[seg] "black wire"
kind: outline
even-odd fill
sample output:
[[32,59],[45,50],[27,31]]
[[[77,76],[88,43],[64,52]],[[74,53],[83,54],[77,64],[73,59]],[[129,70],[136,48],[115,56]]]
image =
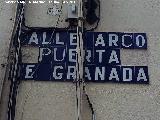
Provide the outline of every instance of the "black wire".
[[[7,78],[11,81],[10,85],[10,89],[8,105],[8,112],[7,116],[8,118],[6,119],[10,120],[14,120],[15,118],[15,114],[16,100],[17,92],[20,82],[19,76],[20,74],[20,65],[22,61],[21,56],[22,58],[21,53],[21,46],[19,46],[20,44],[18,40],[19,34],[19,30],[21,29],[20,25],[21,27],[21,23],[22,21],[21,16],[23,8],[23,4],[18,3],[17,7],[16,18],[14,27],[12,35],[10,50],[14,50],[14,53],[10,51],[10,54],[13,54],[14,58],[13,61],[11,58],[9,62],[13,62],[11,63],[10,64],[9,78]],[[11,57],[10,55],[9,58]]]
[[[78,84],[81,84],[82,82],[83,86],[83,92],[85,95],[87,99],[88,104],[91,111],[92,116],[92,120],[95,120],[95,113],[92,102],[90,100],[89,96],[86,91],[86,88],[84,84],[85,84],[85,81],[84,76],[82,81],[80,78],[79,82],[77,79],[76,84],[76,93],[77,91]],[[83,31],[82,35],[83,41],[85,39],[85,35]],[[76,97],[76,98],[78,102],[77,94]],[[79,37],[79,36],[78,35],[78,37]],[[83,67],[84,67],[84,66],[83,65]],[[77,106],[78,106],[78,105],[77,104]]]
[[83,91],[85,92],[83,92],[85,95],[87,99],[88,104],[91,111],[92,116],[92,120],[95,120],[95,110],[94,110],[92,102],[91,102],[88,94],[87,94],[85,86],[83,86]]
[[93,31],[98,28],[99,23],[100,21],[101,11],[101,7],[100,3],[101,5],[100,0],[97,0],[98,6],[98,19],[95,26],[92,28],[87,30],[85,27],[85,32]]
[[23,29],[22,30],[27,32],[38,31],[52,30],[55,29],[57,31],[62,31],[67,30],[71,27],[69,26],[64,28],[52,27],[30,27],[25,25],[25,20],[24,18],[23,22],[22,26],[23,24]]

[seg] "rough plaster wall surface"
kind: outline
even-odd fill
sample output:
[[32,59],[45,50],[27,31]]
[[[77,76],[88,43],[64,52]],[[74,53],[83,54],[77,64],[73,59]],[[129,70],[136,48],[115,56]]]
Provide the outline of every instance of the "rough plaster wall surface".
[[[71,1],[69,0],[56,0],[60,2],[59,4],[49,3],[48,1],[50,0],[45,0],[47,1],[43,4],[32,4],[32,3],[27,5],[25,9],[26,23],[27,26],[33,26],[37,27],[35,26],[42,27],[56,27],[63,28],[68,26],[68,23],[64,21],[67,17],[67,8],[68,4],[63,1]],[[49,8],[57,8],[61,11],[59,15],[50,15],[47,13],[48,9]],[[32,2],[35,0],[31,0]],[[76,4],[77,4],[77,0],[76,0]]]
[[[160,35],[160,4],[159,0],[101,0],[101,21],[97,31],[112,32],[143,32],[147,33],[148,39],[148,49],[144,51],[145,50],[121,50],[121,59],[123,65],[148,65],[149,69],[150,81],[150,85],[138,85],[116,84],[99,84],[91,83],[86,86],[94,108],[96,112],[97,120],[160,120],[160,70],[160,54],[159,56],[160,46],[159,41]],[[75,98],[75,86],[71,83],[47,82],[23,81],[20,86],[17,98],[16,120],[59,120],[63,119],[68,120],[74,120],[75,118],[76,103]],[[52,20],[55,21],[53,17],[46,15],[46,10],[47,5],[39,6],[35,5],[27,6],[26,11],[27,24],[31,26],[54,26]],[[38,52],[38,48],[24,48],[24,53],[23,62],[37,62]],[[30,7],[32,9],[27,9]]]
[[10,40],[11,36],[14,23],[15,9],[16,11],[15,5],[7,4],[3,1],[5,0],[0,0],[0,19],[1,17],[0,22],[0,97],[1,99],[1,94],[4,78],[7,62],[8,53]]

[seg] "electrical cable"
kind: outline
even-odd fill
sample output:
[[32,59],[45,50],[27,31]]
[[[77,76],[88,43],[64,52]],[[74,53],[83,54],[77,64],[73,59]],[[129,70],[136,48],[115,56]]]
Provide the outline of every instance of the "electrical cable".
[[91,101],[87,92],[86,93],[86,88],[84,84],[83,88],[83,92],[85,95],[87,99],[88,104],[91,111],[92,116],[92,120],[96,120],[95,109],[94,111],[93,105]]
[[101,9],[100,10],[101,6],[100,3],[101,5],[100,0],[96,0],[98,4],[98,19],[95,26],[94,27],[90,29],[86,29],[86,27],[84,31],[86,32],[93,31],[98,28],[99,23],[100,21]]
[[13,33],[12,36],[11,44],[12,50],[13,48],[15,52],[14,55],[14,60],[12,65],[11,66],[10,72],[9,75],[10,75],[9,78],[11,82],[10,87],[9,99],[8,104],[8,110],[7,119],[10,120],[14,120],[15,116],[16,99],[18,87],[19,87],[20,81],[19,77],[20,73],[20,65],[22,61],[21,57],[22,57],[21,51],[20,34],[21,34],[22,22],[24,10],[24,8],[22,4],[18,4],[17,9],[18,10],[16,15],[16,19],[14,28],[15,28]]
[[[83,73],[84,75],[83,67],[84,69],[84,58],[83,49],[84,51],[83,44],[84,37],[83,34],[84,36],[83,20],[82,21],[79,17],[82,17],[83,11],[83,3],[79,3],[78,17],[77,35],[77,45],[76,52],[77,50],[76,61],[77,61],[76,64],[76,92],[77,108],[77,120],[81,120],[81,118],[80,114],[82,109],[81,107],[82,103],[81,104],[82,100],[82,96],[84,96],[81,94],[85,94],[85,95],[87,99],[87,101],[89,105],[89,107],[91,111],[92,116],[92,120],[95,120],[96,119],[95,114],[95,110],[94,112],[93,106],[87,93],[85,87],[85,81]],[[82,0],[81,2],[83,2]]]

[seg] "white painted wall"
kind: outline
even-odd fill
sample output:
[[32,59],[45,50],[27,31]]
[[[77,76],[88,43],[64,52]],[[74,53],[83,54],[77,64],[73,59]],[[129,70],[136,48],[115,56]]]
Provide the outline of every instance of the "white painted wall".
[[16,6],[15,4],[7,4],[3,1],[5,0],[0,0],[0,119],[2,120],[6,117],[7,105],[9,90],[9,82],[6,78],[5,80],[5,73],[7,65],[7,60],[9,49],[9,44],[11,39],[12,31],[13,30],[15,14]]
[[[97,31],[112,32],[143,32],[147,33],[148,39],[148,50],[121,50],[121,59],[123,65],[148,65],[149,69],[150,81],[150,85],[139,85],[107,84],[97,84],[93,83],[87,84],[87,89],[97,116],[97,120],[159,120],[160,116],[159,111],[160,113],[160,53],[159,55],[160,47],[160,34],[160,4],[159,0],[101,0],[101,21]],[[23,81],[19,89],[17,100],[16,120],[58,120],[62,119],[69,120],[74,120],[75,118],[76,103],[75,98],[75,86],[71,83],[47,82]],[[45,4],[40,6],[41,5],[31,5],[26,7],[26,23],[31,26],[55,26],[55,21],[54,17],[46,14],[47,8],[49,5]],[[38,48],[29,47],[31,48],[24,48],[23,53],[24,54],[23,61],[26,62],[37,62],[38,52]],[[8,25],[7,18],[4,25],[4,20],[1,21],[0,28],[6,27],[6,29],[0,29],[5,31],[7,29]],[[8,41],[10,37],[8,35],[4,38],[0,38],[1,44],[3,44],[5,40]],[[60,27],[64,25],[63,15],[62,17],[63,21],[59,23]],[[6,49],[3,54],[6,55],[5,52],[8,48],[5,46],[0,48]],[[8,14],[13,14],[9,7]],[[6,36],[6,32],[3,32],[2,36]],[[88,112],[86,112],[87,117]]]
[[1,96],[1,92],[4,80],[5,69],[7,64],[7,60],[9,48],[9,45],[11,37],[12,31],[14,24],[14,20],[15,12],[16,8],[14,4],[10,5],[11,4],[7,4],[3,1],[5,0],[0,0],[0,98]]

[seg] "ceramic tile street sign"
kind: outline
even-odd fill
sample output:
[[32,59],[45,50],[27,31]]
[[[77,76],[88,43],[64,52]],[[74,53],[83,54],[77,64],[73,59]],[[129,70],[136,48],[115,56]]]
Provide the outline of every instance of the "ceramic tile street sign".
[[[132,50],[135,49],[139,50],[143,49],[147,49],[147,38],[145,33],[132,33],[110,32],[86,32],[84,35],[84,75],[84,79],[88,82],[109,82],[124,83],[128,83],[149,84],[148,66],[132,66],[128,65],[124,66],[121,65],[120,53],[120,49],[128,49]],[[21,44],[25,46],[26,45],[39,46],[39,52],[38,63],[31,63],[33,64],[25,63],[22,64],[21,75],[21,79],[26,80],[33,80],[56,81],[72,81],[75,79],[76,67],[75,69],[76,61],[76,53],[77,37],[75,32],[53,32],[50,30],[46,31],[42,31],[38,32],[34,31],[26,34],[21,34]]]

